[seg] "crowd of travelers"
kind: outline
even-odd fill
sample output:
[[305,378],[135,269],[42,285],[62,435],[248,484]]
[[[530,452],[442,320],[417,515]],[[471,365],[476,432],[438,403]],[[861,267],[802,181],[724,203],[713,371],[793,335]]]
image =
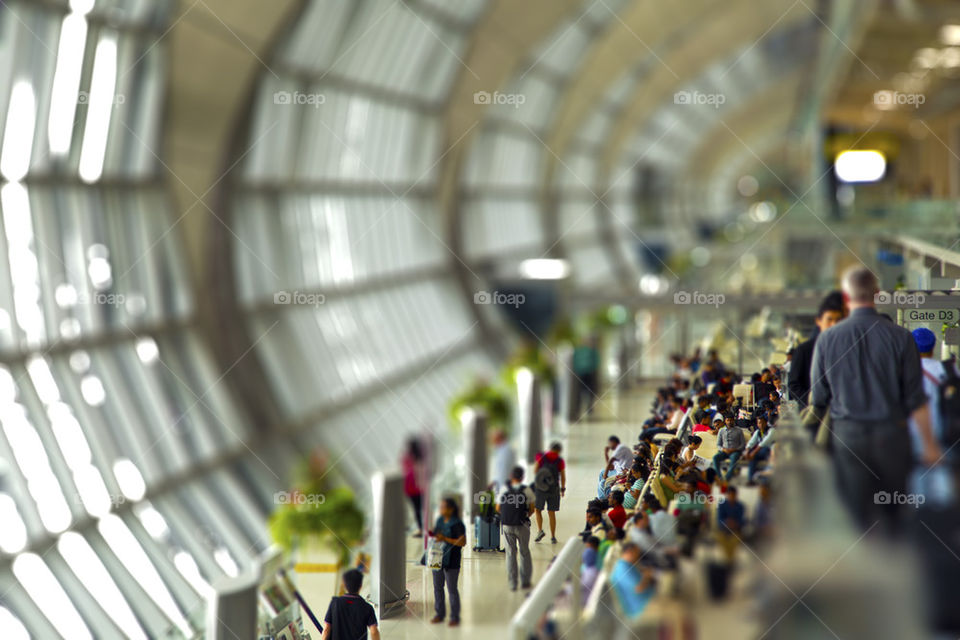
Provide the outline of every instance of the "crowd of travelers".
[[[939,495],[944,534],[960,534],[955,479],[960,439],[960,379],[954,362],[935,359],[937,336],[925,327],[907,331],[873,307],[879,288],[875,275],[863,267],[845,273],[841,290],[826,295],[817,311],[813,334],[786,353],[786,362],[742,376],[722,362],[716,351],[673,356],[674,372],[658,390],[634,443],[611,434],[603,451],[594,498],[586,504],[580,576],[584,604],[604,575],[625,617],[635,620],[659,590],[670,588],[680,562],[707,548],[720,577],[729,576],[743,546],[762,547],[777,535],[774,495],[779,423],[789,401],[812,440],[832,459],[839,497],[855,527],[870,534],[874,526],[892,536],[902,535],[903,508],[896,502],[876,499],[883,492],[925,491],[927,499]],[[533,588],[531,543],[558,544],[556,515],[568,487],[561,442],[552,442],[529,471],[520,465],[504,433],[494,434],[494,504],[506,549],[507,580],[510,590]],[[435,624],[446,620],[448,599],[451,626],[459,624],[460,606],[457,584],[466,531],[456,500],[445,498],[433,529],[426,529],[418,513],[423,507],[417,479],[421,455],[413,448],[405,455],[406,493],[417,515],[416,528],[443,544],[442,565],[434,571]],[[935,614],[935,627],[960,628],[955,599],[959,573],[944,559],[928,565],[928,582],[943,604]],[[591,420],[597,397],[595,344],[582,347],[574,374],[586,376],[575,388],[583,420]],[[725,583],[711,575],[710,591],[720,597]]]

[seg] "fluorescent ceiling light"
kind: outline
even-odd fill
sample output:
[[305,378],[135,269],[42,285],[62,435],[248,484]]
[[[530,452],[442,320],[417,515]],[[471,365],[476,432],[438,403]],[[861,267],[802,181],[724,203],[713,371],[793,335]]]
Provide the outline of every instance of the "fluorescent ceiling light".
[[544,259],[529,259],[522,261],[519,268],[520,274],[523,278],[529,279],[548,280],[556,280],[563,279],[569,276],[571,271],[569,263],[565,260],[557,259]]
[[960,25],[952,24],[947,24],[942,27],[940,33],[941,41],[947,45],[960,45]]
[[20,182],[26,175],[29,168],[33,142],[36,113],[35,97],[31,84],[24,80],[18,80],[13,86],[9,102],[0,158],[0,173],[11,183]]
[[114,102],[117,77],[117,44],[114,36],[104,36],[97,45],[88,100],[88,108],[79,165],[79,175],[84,182],[90,183],[95,182],[101,177],[103,170],[110,123]]
[[884,177],[886,165],[885,157],[879,151],[871,150],[848,150],[838,154],[835,160],[835,172],[838,179],[844,182],[876,182]]
[[61,29],[52,92],[51,105],[48,122],[48,134],[50,151],[53,156],[68,154],[70,147],[74,124],[75,111],[80,95],[79,91],[87,30],[87,22],[81,14],[72,13],[64,18]]

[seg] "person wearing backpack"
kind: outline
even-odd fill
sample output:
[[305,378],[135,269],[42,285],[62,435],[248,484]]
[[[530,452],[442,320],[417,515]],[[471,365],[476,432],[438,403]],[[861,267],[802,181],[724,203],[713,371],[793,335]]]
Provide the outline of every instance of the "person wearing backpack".
[[521,587],[528,590],[531,586],[532,570],[532,559],[529,548],[531,523],[530,517],[534,511],[535,501],[534,491],[523,484],[524,468],[516,465],[511,471],[509,481],[498,498],[496,508],[501,520],[503,536],[506,543],[506,561],[508,582],[511,591],[516,591],[518,584],[518,565],[517,556],[518,550],[520,557],[519,577]]
[[551,534],[551,541],[554,545],[558,542],[556,536],[556,513],[559,509],[561,497],[565,492],[566,478],[565,463],[560,454],[563,446],[558,442],[552,442],[549,451],[537,454],[536,459],[534,485],[536,519],[538,527],[538,532],[535,542],[540,542],[544,537],[542,512],[545,506],[547,508]]

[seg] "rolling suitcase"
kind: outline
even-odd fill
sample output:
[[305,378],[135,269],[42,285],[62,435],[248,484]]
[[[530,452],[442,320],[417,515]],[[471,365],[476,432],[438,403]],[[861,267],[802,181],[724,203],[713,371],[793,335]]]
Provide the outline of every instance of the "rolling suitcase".
[[488,550],[503,551],[500,547],[500,525],[499,516],[495,516],[488,518],[481,516],[476,516],[475,521],[475,542],[474,551],[480,551]]

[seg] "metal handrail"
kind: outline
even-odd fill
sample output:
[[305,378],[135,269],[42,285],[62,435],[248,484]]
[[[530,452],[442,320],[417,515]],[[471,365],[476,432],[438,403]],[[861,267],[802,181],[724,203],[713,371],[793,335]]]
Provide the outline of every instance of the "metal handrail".
[[567,541],[544,575],[511,620],[509,635],[510,640],[527,640],[535,630],[539,622],[554,603],[558,594],[562,591],[568,578],[572,580],[573,592],[571,600],[572,608],[572,618],[575,630],[564,637],[575,640],[579,637],[581,605],[581,559],[584,543],[580,536],[574,536]]

